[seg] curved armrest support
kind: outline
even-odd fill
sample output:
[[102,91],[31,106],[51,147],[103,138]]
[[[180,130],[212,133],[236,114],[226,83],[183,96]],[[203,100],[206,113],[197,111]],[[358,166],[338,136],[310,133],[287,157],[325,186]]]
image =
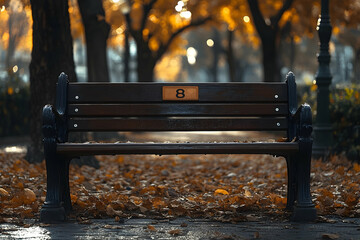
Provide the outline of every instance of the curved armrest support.
[[42,131],[45,139],[46,138],[55,138],[56,140],[56,114],[55,116],[56,112],[54,110],[52,105],[45,105],[43,109],[42,119],[43,117]]
[[66,121],[66,116],[62,115],[61,115],[57,112],[53,106],[48,104],[44,106],[43,111],[43,124],[42,129],[44,137],[45,138],[52,138],[56,139],[57,142],[62,142],[66,141],[67,136]]
[[312,116],[311,107],[307,104],[305,103],[300,106],[295,113],[291,115],[291,117],[296,123],[296,137],[299,139],[310,139],[313,128],[312,125]]
[[43,121],[42,130],[44,138],[43,137],[44,146],[44,150],[45,156],[49,156],[54,154],[56,151],[57,134],[56,127],[56,117],[55,112],[52,105],[45,105],[43,109],[43,115],[42,113]]

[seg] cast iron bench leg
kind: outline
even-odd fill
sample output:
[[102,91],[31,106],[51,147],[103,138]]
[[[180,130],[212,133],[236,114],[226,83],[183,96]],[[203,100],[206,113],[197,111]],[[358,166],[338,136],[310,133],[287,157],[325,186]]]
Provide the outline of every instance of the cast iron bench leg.
[[62,186],[61,176],[64,175],[62,164],[62,159],[56,155],[56,131],[55,116],[52,109],[51,105],[46,105],[43,110],[43,123],[44,145],[44,151],[46,163],[47,175],[47,188],[46,199],[44,204],[40,212],[40,221],[49,223],[54,222],[65,221],[66,217],[64,208],[61,201],[61,192]]
[[296,181],[296,164],[294,156],[288,156],[286,157],[287,167],[288,178],[287,193],[287,203],[286,208],[287,210],[292,211],[294,206],[294,204],[296,197],[297,182]]
[[[317,215],[316,210],[313,203],[312,203],[310,191],[310,179],[311,151],[302,151],[297,159],[296,163],[297,169],[297,203],[294,208],[292,220],[295,221],[312,221],[316,220]],[[299,144],[310,145],[310,150],[312,142],[308,142]]]
[[61,202],[63,202],[66,213],[69,213],[72,209],[70,194],[69,179],[69,166],[71,159],[64,157],[60,158],[62,170],[61,168],[61,176],[60,174],[61,180],[61,185],[60,183],[61,189]]
[[295,159],[296,161],[297,195],[297,202],[293,214],[292,221],[313,221],[317,218],[316,210],[313,203],[312,204],[310,189],[310,175],[311,163],[312,145],[313,141],[311,137],[312,129],[312,122],[311,109],[309,105],[304,104],[301,107],[299,126],[299,152]]

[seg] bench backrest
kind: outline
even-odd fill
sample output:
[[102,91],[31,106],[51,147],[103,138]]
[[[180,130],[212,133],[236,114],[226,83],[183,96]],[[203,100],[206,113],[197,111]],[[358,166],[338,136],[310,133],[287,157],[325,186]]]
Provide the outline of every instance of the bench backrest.
[[[289,72],[286,82],[276,83],[69,83],[65,74],[60,75],[57,90],[57,100],[56,109],[65,119],[67,131],[238,131],[242,130],[249,131],[291,131],[289,124],[289,113],[297,109],[295,76]],[[189,91],[196,91],[193,100],[185,100]],[[176,100],[168,100],[166,91],[172,91]]]

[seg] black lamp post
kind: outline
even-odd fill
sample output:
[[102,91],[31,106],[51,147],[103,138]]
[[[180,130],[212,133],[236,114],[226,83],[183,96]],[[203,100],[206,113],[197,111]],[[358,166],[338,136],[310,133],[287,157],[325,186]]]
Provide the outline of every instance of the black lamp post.
[[330,72],[330,65],[329,42],[331,37],[332,27],[330,23],[329,8],[329,0],[321,0],[321,14],[318,21],[318,26],[317,28],[320,41],[320,52],[318,56],[319,67],[316,76],[316,83],[318,88],[317,93],[317,111],[316,120],[314,128],[314,136],[313,157],[321,157],[325,155],[328,151],[332,143],[332,126],[330,121],[329,102],[329,85],[331,84],[332,76]]

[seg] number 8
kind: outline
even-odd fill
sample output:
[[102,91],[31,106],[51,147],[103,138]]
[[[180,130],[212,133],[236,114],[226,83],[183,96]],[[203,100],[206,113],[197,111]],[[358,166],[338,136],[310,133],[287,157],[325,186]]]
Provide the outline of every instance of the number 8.
[[176,92],[176,97],[179,98],[184,98],[185,96],[185,90],[183,89],[177,89]]

